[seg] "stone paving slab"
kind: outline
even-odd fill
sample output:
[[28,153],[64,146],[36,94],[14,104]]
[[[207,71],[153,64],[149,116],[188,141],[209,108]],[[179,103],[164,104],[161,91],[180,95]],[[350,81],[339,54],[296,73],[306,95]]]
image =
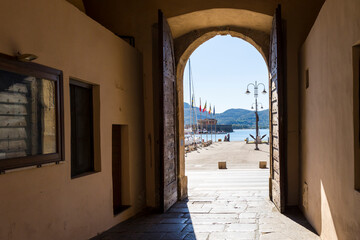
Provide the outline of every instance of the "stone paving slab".
[[145,240],[153,240],[164,239],[165,234],[163,233],[122,233],[110,232],[106,232],[106,235],[102,236],[95,237],[94,239],[111,240],[120,240],[124,239],[129,240],[140,240],[138,239]]
[[163,219],[159,219],[160,221],[159,223],[163,224],[176,223],[176,224],[183,223],[187,222],[189,219],[185,218],[165,218]]
[[[198,152],[189,153],[186,159],[188,163],[186,171],[189,186],[188,191],[189,195],[188,199],[178,202],[167,212],[163,214],[149,214],[131,219],[114,227],[92,239],[96,240],[139,239],[154,239],[205,240],[240,240],[244,239],[253,240],[319,240],[318,236],[311,231],[309,225],[299,213],[289,216],[284,215],[279,213],[273,203],[269,200],[268,187],[269,169],[258,169],[257,160],[265,160],[269,157],[266,148],[262,145],[262,151],[253,151],[251,145],[231,143],[222,143],[227,145],[217,143],[207,150],[203,149]],[[225,155],[227,159],[232,158],[231,163],[226,170],[219,170],[213,167],[217,157]],[[194,165],[206,165],[207,167],[201,169]],[[243,154],[239,160],[239,153]],[[253,157],[252,162],[248,158]],[[244,163],[247,167],[242,167]]]
[[186,231],[199,233],[208,232],[224,232],[225,229],[227,225],[225,224],[189,224],[184,230]]
[[183,239],[186,240],[207,240],[209,236],[209,233],[196,233],[194,234],[189,234]]
[[227,228],[226,229],[227,232],[255,232],[258,228],[258,224],[254,223],[255,224],[229,224]]
[[221,233],[211,233],[209,236],[208,240],[250,240],[255,239],[255,232],[223,232]]

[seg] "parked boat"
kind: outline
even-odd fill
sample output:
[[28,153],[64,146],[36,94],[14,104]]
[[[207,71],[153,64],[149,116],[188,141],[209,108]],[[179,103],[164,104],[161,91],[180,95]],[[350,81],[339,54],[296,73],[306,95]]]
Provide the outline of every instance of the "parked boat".
[[185,146],[186,146],[194,144],[200,144],[201,142],[201,138],[199,136],[191,135],[185,135]]
[[199,129],[198,132],[200,134],[205,134],[209,132],[205,129]]

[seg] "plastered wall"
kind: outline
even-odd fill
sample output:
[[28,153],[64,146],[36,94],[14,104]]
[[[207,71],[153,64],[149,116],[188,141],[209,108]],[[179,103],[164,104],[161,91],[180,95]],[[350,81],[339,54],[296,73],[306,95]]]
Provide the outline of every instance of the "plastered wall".
[[[35,62],[64,71],[64,101],[65,161],[57,165],[45,166],[41,168],[22,169],[0,175],[0,239],[88,239],[133,215],[145,206],[145,189],[144,144],[142,140],[144,135],[144,117],[141,55],[133,48],[64,0],[3,0],[0,6],[0,53],[14,55],[17,51],[34,54],[39,57]],[[74,179],[70,178],[70,123],[69,80],[70,76],[99,86],[100,96],[100,128],[101,172],[96,173]],[[128,125],[128,138],[125,144],[128,148],[129,190],[126,194],[132,206],[114,218],[112,209],[111,140],[111,124],[121,124]]]
[[[301,167],[302,171],[300,185],[305,189],[303,183],[307,182],[307,192],[303,197],[301,206],[307,218],[323,239],[359,239],[360,233],[360,193],[354,189],[354,136],[353,111],[353,59],[352,48],[360,39],[360,2],[356,0],[326,0],[302,48],[301,55],[301,82],[300,86],[301,98],[300,106],[301,110]],[[306,70],[308,70],[309,82],[309,88],[305,88],[306,76]]]
[[[286,31],[284,33],[285,47],[287,52],[285,58],[286,65],[287,97],[288,127],[287,137],[288,145],[287,151],[288,161],[287,174],[288,178],[287,195],[287,205],[297,205],[299,197],[299,155],[298,146],[299,132],[298,71],[298,55],[300,48],[310,29],[324,0],[303,0],[289,1],[283,0],[275,1],[261,0],[257,1],[249,0],[215,0],[211,1],[205,0],[194,1],[190,0],[160,0],[120,1],[110,0],[101,2],[94,0],[84,0],[86,13],[112,31],[119,34],[134,36],[136,46],[143,55],[145,122],[145,139],[151,138],[154,143],[153,100],[153,83],[158,80],[153,77],[154,44],[153,39],[153,33],[156,28],[158,9],[161,9],[167,18],[171,18],[199,11],[213,9],[242,9],[272,17],[278,4],[282,4],[282,15]],[[153,193],[157,191],[156,180],[156,165],[151,164],[155,157],[154,148],[146,144],[146,172],[147,206],[157,206],[156,197]],[[204,27],[213,27],[213,22],[226,16],[210,16],[209,20],[205,19],[199,19],[191,21],[194,26],[178,25],[177,33],[185,34],[189,31],[196,29],[197,23]],[[244,27],[248,20],[239,18],[239,26]],[[259,27],[264,28],[259,20]]]

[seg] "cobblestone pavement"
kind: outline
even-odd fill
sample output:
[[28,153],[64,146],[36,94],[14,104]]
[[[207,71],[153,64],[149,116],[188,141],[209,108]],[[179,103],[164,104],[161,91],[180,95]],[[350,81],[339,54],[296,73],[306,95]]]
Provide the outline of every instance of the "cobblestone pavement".
[[[268,187],[269,169],[258,169],[254,167],[245,169],[229,169],[222,170],[214,169],[198,168],[199,170],[186,170],[189,184],[189,195],[188,199],[178,202],[167,212],[163,214],[150,214],[136,217],[116,226],[93,239],[98,240],[133,239],[176,239],[187,240],[192,239],[196,240],[241,239],[256,239],[265,240],[269,239],[280,240],[290,239],[297,240],[304,240],[321,239],[311,231],[311,227],[296,209],[286,215],[280,214],[268,198]],[[206,150],[202,155],[209,158],[213,152],[222,148],[221,143]],[[193,162],[194,166],[202,162],[201,157],[198,162]],[[233,148],[239,148],[238,144],[233,144]],[[231,151],[228,145],[226,150]],[[266,151],[261,153],[266,155]],[[189,154],[188,158],[193,157]]]

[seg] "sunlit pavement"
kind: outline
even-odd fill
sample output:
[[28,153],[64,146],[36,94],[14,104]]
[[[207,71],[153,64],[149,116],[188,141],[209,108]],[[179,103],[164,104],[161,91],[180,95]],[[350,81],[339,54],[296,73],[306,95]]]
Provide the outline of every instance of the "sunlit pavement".
[[[289,239],[299,239],[308,240],[320,238],[310,230],[310,226],[297,210],[292,210],[286,215],[281,215],[269,200],[268,193],[269,169],[258,169],[258,160],[266,160],[268,156],[267,145],[260,146],[262,151],[254,151],[253,146],[242,143],[230,142],[232,143],[217,143],[207,148],[188,154],[186,160],[186,174],[188,178],[188,199],[177,203],[165,214],[149,214],[131,219],[124,223],[118,225],[94,239],[195,239],[199,240],[226,239],[259,239],[263,240],[270,239],[278,240]],[[217,169],[217,161],[227,161],[227,169]]]

